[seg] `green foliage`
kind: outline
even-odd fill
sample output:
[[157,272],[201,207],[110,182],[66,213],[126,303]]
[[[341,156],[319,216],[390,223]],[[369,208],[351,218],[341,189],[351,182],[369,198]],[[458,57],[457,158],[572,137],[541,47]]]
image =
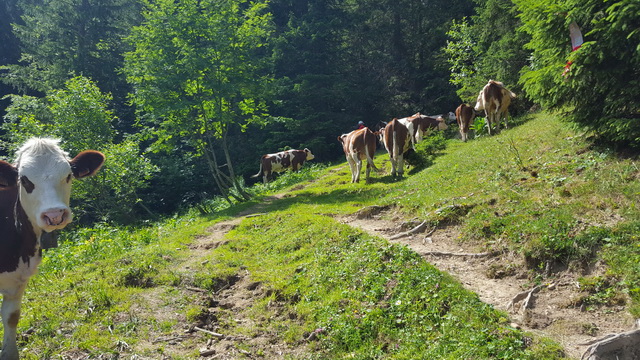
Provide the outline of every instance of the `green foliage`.
[[415,150],[407,154],[406,159],[406,163],[414,167],[410,172],[413,173],[425,169],[431,165],[436,157],[442,154],[442,152],[446,147],[447,140],[442,131],[438,131],[423,139],[423,141],[415,145]]
[[[476,14],[470,18],[454,19],[447,33],[449,39],[444,49],[450,69],[450,82],[458,87],[457,93],[463,102],[475,103],[478,94],[489,79],[501,81],[512,91],[519,93],[518,81],[522,67],[527,64],[528,53],[521,44],[528,42],[528,34],[517,30],[520,24],[514,4],[508,0],[489,0],[479,1],[475,9]],[[518,100],[511,105],[511,111],[515,113],[524,110],[525,103]]]
[[249,122],[259,120],[266,111],[264,100],[269,77],[264,71],[268,64],[265,58],[258,56],[261,49],[267,46],[266,40],[270,33],[269,15],[265,11],[265,4],[242,1],[229,0],[225,1],[196,1],[147,3],[146,21],[144,25],[135,28],[128,41],[136,49],[125,54],[125,70],[128,79],[136,89],[131,98],[139,108],[155,116],[150,120],[160,123],[160,130],[155,134],[161,142],[172,142],[187,141],[200,150],[209,145],[202,140],[208,136],[222,136],[223,129],[229,124],[245,125]]
[[120,0],[86,1],[78,0],[65,1],[53,0],[44,2],[35,0],[17,0],[17,5],[22,11],[21,21],[12,21],[14,32],[20,43],[21,63],[4,67],[9,71],[2,75],[2,80],[23,92],[31,90],[46,92],[63,87],[70,76],[81,75],[94,79],[106,92],[116,94],[122,101],[128,88],[118,70],[122,65],[121,54],[126,47],[121,38],[128,33],[130,27],[138,21],[140,8],[138,1]]
[[272,80],[269,67],[268,43],[272,30],[271,17],[264,2],[251,2],[244,0],[205,1],[191,0],[177,3],[172,1],[146,2],[145,24],[134,28],[127,41],[135,50],[125,53],[124,71],[135,90],[130,96],[148,127],[153,127],[154,151],[169,152],[178,146],[194,155],[203,157],[220,194],[232,202],[231,198],[248,199],[248,195],[237,181],[232,158],[229,154],[228,134],[230,129],[245,129],[248,124],[262,122],[268,114],[266,102],[271,95],[267,87]]
[[[640,107],[636,100],[640,95],[639,85],[640,59],[638,45],[640,38],[638,14],[640,10],[640,4],[633,0],[626,0],[614,2],[567,0],[553,3],[537,0],[516,0],[523,24],[522,29],[531,35],[531,40],[526,46],[532,50],[533,60],[530,67],[524,70],[522,82],[529,97],[547,107],[563,111],[565,118],[594,131],[594,135],[610,142],[640,147]],[[580,26],[585,42],[580,49],[571,53],[568,25],[574,21]],[[568,61],[572,62],[569,72],[563,77],[563,68]]]

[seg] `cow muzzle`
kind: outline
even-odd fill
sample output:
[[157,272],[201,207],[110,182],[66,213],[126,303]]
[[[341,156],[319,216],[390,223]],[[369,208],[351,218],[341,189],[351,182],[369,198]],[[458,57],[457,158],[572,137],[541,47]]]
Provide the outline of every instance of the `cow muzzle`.
[[70,222],[71,218],[71,214],[68,208],[59,208],[55,209],[49,209],[45,211],[41,214],[41,220],[43,224],[47,227],[52,227],[59,228],[63,227]]

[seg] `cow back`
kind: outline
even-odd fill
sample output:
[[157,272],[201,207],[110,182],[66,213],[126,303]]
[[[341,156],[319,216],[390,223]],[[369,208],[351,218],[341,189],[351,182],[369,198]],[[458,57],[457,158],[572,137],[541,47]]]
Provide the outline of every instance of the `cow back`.
[[407,128],[403,125],[398,120],[394,118],[384,129],[384,143],[385,147],[389,153],[392,158],[403,154],[408,148],[409,143],[408,138],[409,134]]
[[469,128],[471,122],[475,116],[475,112],[473,108],[466,104],[461,104],[456,110],[455,115],[456,113],[456,119],[458,124],[460,128],[466,132]]

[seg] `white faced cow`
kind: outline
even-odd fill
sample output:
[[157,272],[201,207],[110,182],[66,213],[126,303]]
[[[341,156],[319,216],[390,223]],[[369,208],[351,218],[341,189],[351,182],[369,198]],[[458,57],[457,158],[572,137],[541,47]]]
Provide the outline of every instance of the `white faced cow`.
[[14,360],[19,358],[16,338],[22,298],[29,278],[34,275],[41,260],[41,240],[46,233],[65,227],[73,219],[69,204],[72,179],[82,178],[95,174],[104,163],[104,154],[90,150],[82,152],[70,160],[66,153],[59,148],[57,140],[34,138],[26,142],[18,151],[15,166],[0,160],[0,292],[3,296],[1,312],[4,329],[3,348],[0,354],[1,360]]
[[407,128],[410,138],[412,147],[415,148],[415,144],[422,141],[427,131],[431,129],[440,130],[446,130],[448,126],[445,119],[441,116],[433,117],[423,115],[419,112],[411,116],[399,119],[397,120]]
[[344,152],[347,160],[349,164],[352,175],[352,183],[358,183],[362,167],[362,161],[366,159],[367,161],[366,174],[366,182],[369,183],[370,171],[372,169],[379,171],[376,167],[373,160],[376,149],[376,134],[366,127],[340,136],[338,140],[342,143]]
[[306,161],[314,159],[314,156],[309,149],[305,148],[304,150],[297,150],[293,149],[271,154],[262,155],[260,168],[259,172],[251,177],[254,178],[262,175],[264,184],[268,182],[270,177],[273,172],[282,172],[291,169],[295,171],[299,170]]
[[491,135],[492,127],[495,122],[496,130],[499,131],[501,119],[504,117],[505,121],[505,128],[508,128],[508,108],[512,99],[517,95],[504,87],[503,83],[494,80],[490,80],[479,93],[475,107],[475,111],[485,110],[489,134]]
[[409,131],[406,126],[394,118],[382,131],[382,141],[389,155],[392,166],[392,177],[397,175],[402,176],[404,172],[404,154],[409,150],[411,143]]
[[468,133],[471,123],[475,117],[475,113],[474,109],[470,106],[466,104],[462,104],[456,109],[455,113],[456,119],[459,127],[459,131],[461,136],[462,141],[465,142],[468,140]]

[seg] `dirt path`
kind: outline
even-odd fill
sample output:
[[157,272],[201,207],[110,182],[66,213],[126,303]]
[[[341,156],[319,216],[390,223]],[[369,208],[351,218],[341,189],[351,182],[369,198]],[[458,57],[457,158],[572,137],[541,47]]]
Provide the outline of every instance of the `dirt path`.
[[[498,309],[508,312],[514,325],[534,333],[551,338],[562,344],[569,357],[579,359],[589,345],[583,345],[606,334],[623,332],[632,329],[634,320],[625,310],[623,306],[611,307],[593,310],[580,309],[569,305],[581,294],[577,284],[578,277],[589,274],[578,274],[566,271],[555,275],[553,279],[542,285],[533,295],[528,310],[521,309],[522,301],[516,302],[513,307],[508,306],[516,295],[534,288],[520,257],[509,254],[495,254],[488,256],[451,256],[446,253],[467,254],[480,254],[484,252],[480,247],[458,242],[460,232],[457,226],[438,228],[431,234],[420,233],[392,240],[393,236],[408,230],[401,227],[401,222],[390,218],[388,214],[380,213],[366,216],[355,215],[343,218],[343,222],[371,234],[385,238],[391,242],[408,246],[442,271],[449,273],[468,289],[478,294],[481,300],[492,305]],[[594,275],[599,271],[596,267],[590,275]]]

